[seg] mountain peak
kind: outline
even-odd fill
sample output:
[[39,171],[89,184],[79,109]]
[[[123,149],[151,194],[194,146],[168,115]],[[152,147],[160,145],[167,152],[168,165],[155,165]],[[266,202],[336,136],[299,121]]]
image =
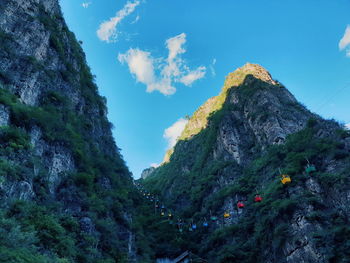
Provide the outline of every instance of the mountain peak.
[[[258,79],[273,85],[277,85],[277,82],[273,80],[269,72],[263,67],[257,64],[247,63],[245,65],[237,69],[226,77],[224,85],[221,93],[217,96],[212,97],[195,112],[186,126],[180,138],[182,140],[186,139],[194,135],[199,133],[207,124],[207,120],[211,113],[221,109],[226,99],[227,94],[227,90],[233,87],[237,87],[243,84],[247,76],[251,75]],[[170,155],[167,154],[167,160]],[[171,156],[172,152],[169,152]]]
[[226,90],[234,86],[238,86],[242,84],[247,76],[252,75],[256,78],[276,86],[277,82],[273,80],[270,74],[265,68],[258,64],[248,63],[245,64],[245,65],[237,69],[233,72],[229,74],[226,78],[224,86],[224,90]]

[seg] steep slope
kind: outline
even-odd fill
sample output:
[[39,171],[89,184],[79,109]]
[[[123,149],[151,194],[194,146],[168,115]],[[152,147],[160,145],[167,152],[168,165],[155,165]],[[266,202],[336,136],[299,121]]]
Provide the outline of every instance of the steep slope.
[[[310,112],[296,100],[284,86],[273,79],[268,72],[259,65],[248,64],[229,75],[226,80],[222,92],[216,97],[212,98],[197,110],[187,124],[168,161],[154,171],[143,183],[147,189],[164,201],[165,205],[188,224],[195,222],[199,225],[212,214],[218,216],[219,220],[212,223],[208,231],[202,229],[184,234],[173,232],[176,242],[164,251],[156,251],[161,255],[173,256],[181,250],[189,249],[211,262],[346,262],[350,261],[349,248],[350,229],[348,222],[350,210],[350,187],[349,183],[350,167],[350,135],[342,126],[333,121],[327,121]],[[292,184],[283,185],[280,180],[281,172],[290,175],[292,179]],[[307,173],[305,169],[309,161],[316,166],[317,172]],[[263,198],[263,202],[255,203],[254,197],[258,192]],[[237,208],[238,201],[243,201],[245,209]],[[230,214],[229,218],[224,218],[224,213]]]
[[135,260],[134,236],[131,231],[131,220],[134,195],[132,180],[111,134],[111,126],[106,117],[107,111],[104,98],[100,96],[80,45],[73,33],[68,30],[61,13],[58,0],[2,0],[0,4],[0,193],[1,200],[0,219],[0,262],[130,262]]

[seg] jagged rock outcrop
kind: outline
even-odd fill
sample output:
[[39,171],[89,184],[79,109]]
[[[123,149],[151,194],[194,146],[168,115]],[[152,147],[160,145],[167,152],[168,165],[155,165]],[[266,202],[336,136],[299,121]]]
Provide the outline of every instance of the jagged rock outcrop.
[[9,113],[7,107],[3,106],[5,105],[0,105],[0,126],[4,126],[8,125],[9,117]]
[[149,167],[151,168],[144,169],[141,174],[141,178],[144,179],[145,179],[152,174],[152,173],[155,169],[155,167]]
[[[309,262],[345,262],[349,259],[346,242],[350,232],[348,225],[350,202],[349,198],[350,184],[350,162],[349,133],[344,127],[333,121],[324,120],[301,105],[283,85],[272,78],[268,71],[258,65],[249,63],[228,75],[221,93],[217,96],[210,99],[195,112],[187,124],[175,147],[170,152],[170,157],[143,182],[146,189],[161,197],[163,202],[187,222],[200,222],[211,213],[219,216],[219,221],[211,224],[210,232],[201,235],[189,233],[179,244],[187,242],[194,252],[211,262],[286,262],[290,263]],[[289,174],[292,178],[292,183],[284,186],[279,179],[282,173]],[[318,172],[312,173],[305,172],[309,162],[316,166]],[[254,203],[254,195],[259,192],[264,198],[262,203]],[[238,209],[236,203],[241,200],[246,204],[245,209]],[[230,213],[230,218],[223,219],[224,212]],[[169,249],[169,256],[176,249]]]

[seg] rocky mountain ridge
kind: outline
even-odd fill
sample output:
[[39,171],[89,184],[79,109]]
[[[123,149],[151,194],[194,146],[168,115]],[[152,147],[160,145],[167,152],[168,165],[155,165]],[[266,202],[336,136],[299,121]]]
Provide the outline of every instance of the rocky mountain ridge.
[[[228,75],[222,92],[199,108],[191,118],[175,147],[169,161],[158,168],[143,183],[145,188],[161,197],[167,207],[189,222],[199,222],[212,213],[219,216],[221,228],[213,228],[206,234],[188,233],[189,237],[180,237],[187,241],[179,240],[178,248],[184,242],[197,254],[211,262],[345,262],[350,258],[346,253],[346,239],[348,235],[347,219],[349,208],[349,176],[350,136],[344,127],[333,121],[324,120],[301,105],[282,84],[272,79],[271,75],[259,65],[248,64]],[[284,186],[280,180],[282,174],[288,174],[292,179],[292,183]],[[309,174],[306,170],[308,163],[316,165],[317,173]],[[254,204],[254,195],[258,193],[263,196],[264,202]],[[236,205],[239,200],[245,201],[246,209],[239,209]],[[230,213],[230,218],[223,218],[224,213]],[[168,254],[174,253],[174,249],[169,249]],[[344,233],[339,236],[339,229]],[[331,238],[326,242],[328,234]]]

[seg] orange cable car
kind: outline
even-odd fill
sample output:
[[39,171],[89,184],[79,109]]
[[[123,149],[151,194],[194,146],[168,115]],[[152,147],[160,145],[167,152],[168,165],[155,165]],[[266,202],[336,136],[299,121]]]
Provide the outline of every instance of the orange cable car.
[[289,175],[284,174],[280,176],[282,176],[281,183],[285,185],[286,184],[292,183],[290,182],[292,181]]

